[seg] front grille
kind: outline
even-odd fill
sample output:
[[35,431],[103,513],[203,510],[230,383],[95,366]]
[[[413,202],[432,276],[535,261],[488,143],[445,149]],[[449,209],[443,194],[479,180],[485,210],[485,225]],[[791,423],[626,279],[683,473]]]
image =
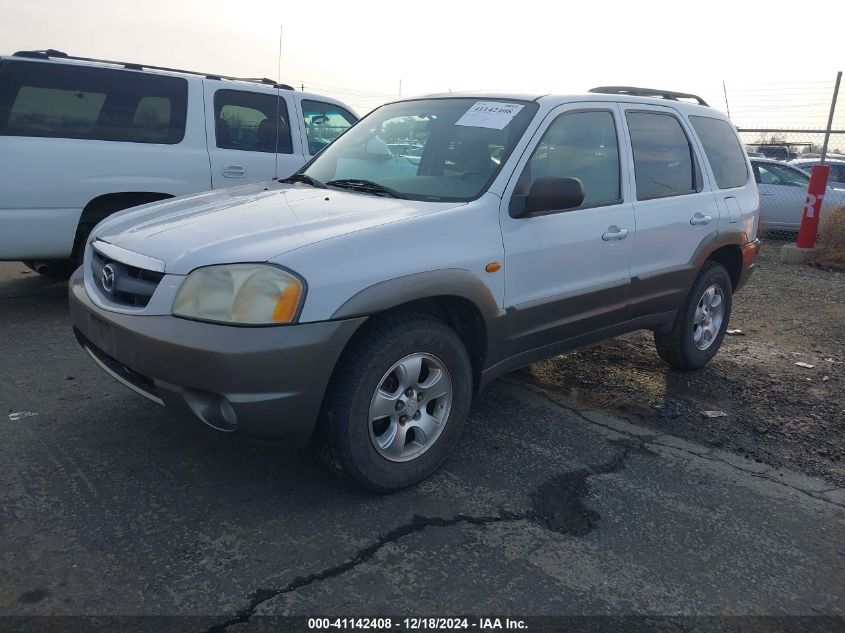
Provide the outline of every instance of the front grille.
[[74,333],[80,345],[84,348],[118,379],[133,387],[144,395],[155,400],[161,400],[153,379],[130,368],[113,358],[97,347],[75,327]]
[[165,274],[128,265],[108,258],[96,250],[92,250],[91,267],[94,283],[105,296],[115,303],[122,305],[136,307],[146,307],[162,278]]

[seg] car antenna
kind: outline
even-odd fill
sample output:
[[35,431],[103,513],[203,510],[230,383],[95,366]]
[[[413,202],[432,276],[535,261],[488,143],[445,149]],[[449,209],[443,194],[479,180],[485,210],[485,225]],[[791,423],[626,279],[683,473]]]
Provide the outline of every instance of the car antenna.
[[280,26],[277,73],[277,83],[276,87],[277,93],[276,114],[274,128],[275,126],[274,166],[274,181],[279,180],[278,165],[279,139],[280,127],[280,96],[282,43],[283,25]]

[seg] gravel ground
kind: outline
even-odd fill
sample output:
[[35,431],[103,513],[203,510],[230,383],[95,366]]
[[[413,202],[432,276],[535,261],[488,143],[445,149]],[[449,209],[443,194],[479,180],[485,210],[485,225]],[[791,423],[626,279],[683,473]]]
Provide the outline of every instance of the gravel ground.
[[[839,486],[845,484],[845,318],[845,273],[823,271],[807,266],[783,265],[778,258],[776,242],[764,246],[760,264],[749,284],[736,295],[729,329],[741,329],[745,335],[727,336],[718,355],[708,367],[696,372],[672,372],[657,357],[650,333],[633,334],[533,365],[521,372],[522,378],[555,390],[566,399],[582,406],[609,410],[639,424],[744,455],[751,460],[792,469],[823,478]],[[702,411],[721,411],[725,417],[706,418]],[[813,368],[798,367],[796,361],[812,364]]]

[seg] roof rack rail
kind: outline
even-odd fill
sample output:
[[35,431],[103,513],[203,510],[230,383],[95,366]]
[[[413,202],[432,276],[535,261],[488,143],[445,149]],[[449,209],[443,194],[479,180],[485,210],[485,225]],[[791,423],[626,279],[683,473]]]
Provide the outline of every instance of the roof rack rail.
[[708,106],[704,99],[694,94],[663,90],[625,86],[605,86],[590,89],[588,92],[592,93],[607,94],[613,94],[646,97],[655,97],[669,100],[690,99],[695,100],[699,105]]
[[155,70],[202,76],[209,79],[235,81],[241,81],[266,85],[285,90],[295,90],[291,85],[278,83],[268,78],[246,78],[222,75],[214,73],[206,73],[166,67],[85,57],[73,56],[54,49],[22,51],[15,52],[12,56],[36,59],[64,59],[109,64],[119,66],[132,70]]

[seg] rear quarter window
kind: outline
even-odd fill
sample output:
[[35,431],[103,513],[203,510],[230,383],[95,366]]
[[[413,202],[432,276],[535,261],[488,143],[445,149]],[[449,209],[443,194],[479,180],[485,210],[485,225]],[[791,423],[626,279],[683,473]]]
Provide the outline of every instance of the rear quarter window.
[[717,186],[721,189],[725,189],[743,186],[748,182],[748,174],[745,155],[739,140],[731,125],[724,120],[701,116],[690,116],[689,120],[701,142],[715,177]]
[[177,144],[184,138],[187,108],[187,82],[184,78],[88,66],[31,62],[5,61],[0,66],[0,136],[14,136],[64,138],[145,143]]

